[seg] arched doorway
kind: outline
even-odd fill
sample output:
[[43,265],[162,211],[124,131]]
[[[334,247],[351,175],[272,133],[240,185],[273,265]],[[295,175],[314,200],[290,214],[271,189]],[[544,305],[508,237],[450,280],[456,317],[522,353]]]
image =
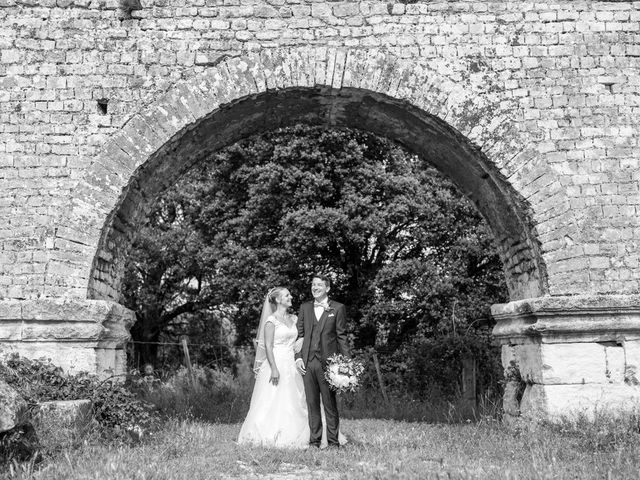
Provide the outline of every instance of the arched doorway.
[[415,107],[382,94],[362,89],[346,88],[338,90],[322,87],[281,89],[241,98],[210,114],[168,142],[135,171],[126,189],[103,227],[98,250],[93,261],[88,294],[89,298],[117,300],[124,264],[138,224],[143,221],[150,201],[197,162],[207,158],[214,152],[245,137],[277,127],[301,123],[358,128],[395,140],[431,163],[454,182],[474,203],[490,225],[499,245],[511,299],[542,296],[545,292],[546,275],[527,202],[508,183],[486,156],[446,122]]
[[[542,245],[535,229],[544,222],[526,199],[541,178],[554,185],[553,176],[536,165],[533,145],[525,133],[516,127],[517,105],[488,91],[474,91],[467,83],[420,64],[411,63],[383,52],[297,49],[227,59],[202,74],[180,84],[135,115],[105,145],[76,189],[71,207],[62,224],[66,236],[82,235],[81,247],[85,260],[79,267],[78,281],[87,281],[87,303],[98,302],[117,306],[124,267],[136,230],[153,199],[193,166],[218,150],[248,136],[278,127],[301,123],[339,127],[351,127],[387,137],[423,158],[452,180],[477,207],[493,231],[504,266],[511,301],[548,295],[549,289]],[[122,335],[117,341],[105,342],[107,357],[122,358]]]

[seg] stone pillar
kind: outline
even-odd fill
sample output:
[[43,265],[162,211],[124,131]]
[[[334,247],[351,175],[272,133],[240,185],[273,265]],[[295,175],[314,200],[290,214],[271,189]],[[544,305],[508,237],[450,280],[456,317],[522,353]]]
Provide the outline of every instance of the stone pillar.
[[599,413],[614,414],[636,411],[640,406],[640,296],[601,296],[541,297],[492,306],[492,313],[497,322],[493,333],[502,346],[502,361],[507,382],[504,401],[506,419],[518,416],[536,420],[541,419],[553,421],[583,415],[591,419]]
[[135,319],[134,312],[113,301],[70,299],[45,299],[41,300],[0,300],[0,355],[5,356],[13,352],[29,358],[47,358],[69,372],[85,371],[98,374],[104,377],[123,373],[125,369],[124,355],[126,342],[130,338],[129,331]]

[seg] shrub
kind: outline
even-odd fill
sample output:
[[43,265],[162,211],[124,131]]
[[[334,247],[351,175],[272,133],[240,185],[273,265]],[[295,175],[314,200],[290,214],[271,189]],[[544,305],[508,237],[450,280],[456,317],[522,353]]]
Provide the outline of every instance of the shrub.
[[[504,377],[499,348],[492,345],[490,336],[467,335],[463,336],[447,336],[420,340],[388,354],[382,353],[378,355],[381,372],[389,401],[384,401],[373,359],[373,350],[353,352],[365,361],[366,369],[361,379],[362,387],[358,392],[341,396],[342,410],[346,416],[354,418],[383,418],[412,421],[438,421],[449,422],[499,416],[501,412],[501,399]],[[461,388],[462,360],[466,357],[474,357],[477,362],[476,383],[477,403],[475,407],[461,400]]]
[[103,433],[118,435],[137,426],[147,429],[154,427],[157,420],[151,405],[138,398],[130,389],[128,383],[114,378],[103,380],[96,376],[85,373],[68,374],[47,360],[33,360],[20,357],[16,354],[8,357],[5,361],[0,363],[0,375],[31,405],[46,401],[88,399],[92,401],[94,417],[103,428]]
[[475,358],[477,363],[476,380],[476,388],[479,395],[487,394],[498,396],[502,393],[504,376],[499,347],[493,346],[489,335],[469,335],[459,336],[449,335],[432,338],[424,338],[396,351],[381,361],[385,376],[389,376],[395,385],[406,393],[422,399],[436,394],[447,400],[453,400],[459,397],[463,358],[468,357]]

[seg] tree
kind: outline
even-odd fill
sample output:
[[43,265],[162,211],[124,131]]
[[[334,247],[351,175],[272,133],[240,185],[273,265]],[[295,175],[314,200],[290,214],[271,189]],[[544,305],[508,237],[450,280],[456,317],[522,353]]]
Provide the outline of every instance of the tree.
[[459,194],[453,185],[420,159],[383,138],[356,130],[298,126],[266,133],[240,142],[205,160],[159,200],[150,217],[150,223],[142,229],[129,263],[125,293],[129,306],[139,314],[133,337],[155,338],[181,313],[201,311],[216,306],[225,309],[233,307],[238,343],[247,344],[253,336],[265,292],[273,285],[287,285],[299,302],[308,295],[310,276],[318,270],[329,274],[335,281],[331,294],[348,305],[355,346],[402,343],[414,335],[429,335],[450,327],[452,315],[460,328],[473,319],[480,328],[489,321],[488,305],[505,297],[499,259],[492,248],[490,232],[469,202]]

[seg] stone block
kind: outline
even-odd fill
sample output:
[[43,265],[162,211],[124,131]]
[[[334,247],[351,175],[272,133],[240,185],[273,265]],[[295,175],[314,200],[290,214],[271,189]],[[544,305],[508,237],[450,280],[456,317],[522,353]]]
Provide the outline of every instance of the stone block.
[[591,343],[640,338],[640,319],[637,306],[640,305],[640,295],[582,295],[578,296],[548,297],[533,298],[491,306],[492,314],[497,321],[493,333],[502,344],[514,344],[523,343],[525,339],[547,343],[567,343],[578,342]]
[[608,383],[605,349],[602,345],[591,343],[571,343],[543,344],[531,343],[515,346],[516,363],[524,380],[531,383],[542,384],[567,384]]
[[10,430],[17,426],[23,424],[26,419],[27,407],[27,403],[12,387],[2,380],[0,380],[0,433]]
[[625,372],[626,368],[625,361],[625,353],[622,345],[610,345],[605,346],[606,368],[606,375],[610,383],[616,383],[621,384],[625,382]]
[[0,301],[0,320],[17,320],[22,318],[21,312],[21,308],[22,302],[15,300],[8,299],[6,300]]
[[37,341],[33,342],[18,342],[4,343],[0,344],[0,357],[5,357],[15,352],[22,357],[33,359],[49,359],[54,364],[71,373],[75,373],[83,371],[94,373],[99,372],[99,366],[97,360],[95,343],[70,342],[42,341]]
[[623,347],[625,356],[625,361],[624,382],[630,385],[640,385],[640,340],[628,340],[623,343]]
[[64,341],[68,341],[72,340],[77,341],[98,341],[103,331],[102,325],[98,323],[78,322],[24,322],[22,326],[21,335],[22,341],[53,341],[57,340]]
[[592,420],[601,415],[610,416],[616,416],[631,412],[637,412],[640,407],[640,388],[626,385],[600,384],[568,385],[535,385],[528,385],[520,405],[522,416],[535,420],[542,420],[559,421],[565,419],[572,420],[582,417]]
[[92,412],[92,404],[90,400],[84,399],[79,400],[51,401],[39,403],[33,415],[32,422],[40,440],[45,444],[54,443],[61,446],[73,445],[91,424],[93,419]]
[[0,320],[0,341],[20,341],[22,338],[22,321],[12,321]]
[[506,371],[512,364],[512,362],[517,365],[516,358],[516,347],[513,345],[502,345],[501,350],[501,359],[503,367]]
[[503,398],[503,409],[506,414],[511,415],[516,417],[520,415],[520,411],[521,407],[520,403],[521,399],[517,398],[523,393],[520,391],[522,387],[519,382],[510,381],[506,383]]
[[113,348],[98,348],[95,350],[96,354],[96,361],[100,364],[102,369],[107,372],[111,372],[115,373],[117,368],[116,361],[116,350]]

